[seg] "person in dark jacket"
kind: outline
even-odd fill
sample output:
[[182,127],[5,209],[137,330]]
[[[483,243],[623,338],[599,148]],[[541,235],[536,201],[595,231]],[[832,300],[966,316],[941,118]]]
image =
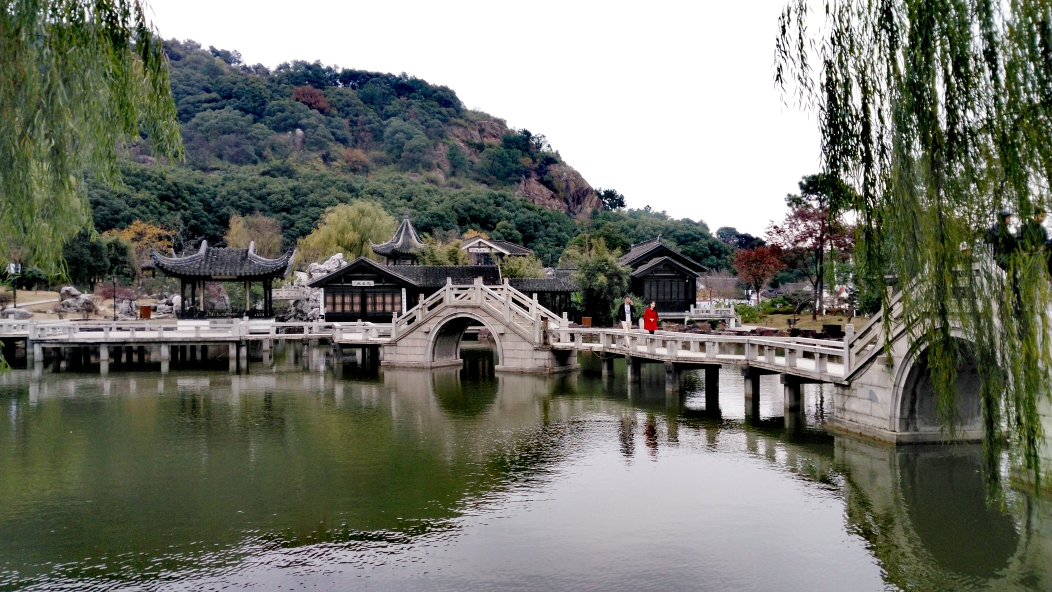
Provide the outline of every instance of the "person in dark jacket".
[[1012,216],[1011,212],[1006,211],[1002,211],[999,216],[997,223],[992,226],[986,231],[985,240],[991,247],[994,258],[997,265],[1004,270],[1008,270],[1008,258],[1017,248],[1017,241],[1010,229],[1010,225]]
[[1021,250],[1031,253],[1035,253],[1045,249],[1048,242],[1048,235],[1046,230],[1043,225],[1046,214],[1043,209],[1038,209],[1034,214],[1031,220],[1024,223],[1019,231],[1018,245]]
[[650,334],[654,334],[658,327],[658,316],[656,308],[656,302],[652,301],[643,314],[644,327]]

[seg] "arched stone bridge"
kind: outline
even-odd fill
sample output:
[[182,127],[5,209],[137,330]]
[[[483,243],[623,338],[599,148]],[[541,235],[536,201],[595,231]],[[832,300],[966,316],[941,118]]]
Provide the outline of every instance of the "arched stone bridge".
[[473,326],[485,326],[493,340],[498,358],[496,370],[507,372],[552,373],[577,369],[576,352],[554,349],[546,343],[550,330],[568,326],[567,322],[507,284],[492,288],[477,282],[470,286],[447,285],[393,322],[390,340],[383,345],[382,366],[434,368],[461,364],[460,345],[466,329]]

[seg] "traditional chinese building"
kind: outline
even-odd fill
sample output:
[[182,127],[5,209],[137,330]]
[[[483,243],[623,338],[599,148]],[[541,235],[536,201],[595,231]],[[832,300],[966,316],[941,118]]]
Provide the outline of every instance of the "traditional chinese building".
[[[479,278],[484,285],[501,286],[504,280],[497,262],[506,256],[525,256],[533,253],[529,249],[501,241],[469,242],[496,251],[487,251],[488,258],[472,258],[478,264],[461,266],[435,266],[419,265],[418,254],[423,244],[408,218],[404,217],[393,237],[385,243],[372,245],[373,251],[384,258],[384,263],[362,257],[331,273],[314,279],[307,285],[324,290],[323,305],[326,322],[390,322],[394,313],[400,314],[415,306],[419,300],[435,293],[449,282],[455,285],[471,285]],[[529,295],[536,294],[541,305],[557,313],[569,310],[571,293],[576,289],[571,280],[571,270],[550,270],[546,278],[510,278],[509,285]]]
[[[287,271],[292,252],[287,252],[281,257],[273,260],[256,255],[254,242],[246,249],[211,247],[204,240],[196,253],[185,257],[163,256],[153,250],[152,257],[157,269],[169,277],[180,278],[180,305],[176,313],[179,318],[238,317],[268,318],[273,316],[272,292],[274,280],[284,277]],[[205,294],[207,284],[212,282],[237,283],[244,286],[246,300],[244,310],[208,310]],[[263,294],[261,301],[253,303],[251,299],[251,286],[255,283],[262,284]]]
[[656,302],[659,313],[685,313],[697,300],[697,276],[706,271],[704,267],[674,248],[662,243],[660,234],[657,238],[633,245],[629,251],[619,259],[620,263],[631,268],[631,293],[642,296],[645,303]]
[[479,236],[463,241],[461,247],[468,255],[470,261],[475,265],[500,265],[507,257],[526,257],[533,254],[532,250],[510,242],[490,239]]

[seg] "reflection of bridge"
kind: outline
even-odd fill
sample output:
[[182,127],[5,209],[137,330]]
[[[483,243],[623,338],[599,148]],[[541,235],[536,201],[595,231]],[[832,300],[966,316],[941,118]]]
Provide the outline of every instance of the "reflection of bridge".
[[[923,345],[912,344],[901,323],[891,322],[890,364],[886,355],[883,313],[875,316],[856,333],[850,324],[842,341],[732,334],[699,334],[571,327],[569,322],[508,285],[492,287],[477,283],[473,285],[448,285],[387,324],[355,323],[271,323],[255,321],[195,325],[140,322],[124,323],[58,323],[0,322],[0,337],[8,344],[4,353],[12,353],[11,342],[23,340],[31,365],[42,363],[48,350],[85,368],[97,363],[103,372],[115,361],[158,362],[165,372],[169,361],[186,363],[228,355],[233,372],[244,366],[250,347],[268,351],[276,340],[330,343],[338,355],[346,348],[372,352],[367,358],[380,360],[384,367],[438,368],[461,365],[460,344],[467,328],[484,326],[497,354],[497,372],[552,373],[576,370],[578,352],[594,352],[603,359],[603,374],[612,374],[613,358],[623,357],[629,365],[629,380],[637,380],[644,363],[664,365],[666,391],[680,392],[684,371],[703,370],[708,401],[718,401],[719,370],[732,365],[743,375],[747,409],[759,407],[759,376],[778,373],[784,386],[784,407],[791,415],[800,409],[802,384],[825,383],[834,385],[833,427],[892,442],[938,441],[944,439],[930,382]],[[982,433],[977,373],[973,362],[958,370],[958,402],[964,439],[978,439]],[[895,319],[902,313],[899,298],[891,300]],[[1047,428],[1052,434],[1052,418]]]

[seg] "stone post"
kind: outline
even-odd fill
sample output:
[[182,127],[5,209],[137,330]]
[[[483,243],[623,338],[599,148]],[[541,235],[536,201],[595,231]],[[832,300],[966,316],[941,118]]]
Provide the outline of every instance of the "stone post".
[[100,344],[99,349],[100,374],[104,376],[108,375],[109,371],[109,347],[105,344]]
[[601,358],[601,362],[602,374],[603,377],[610,377],[614,375],[614,369],[615,358],[612,356],[605,358]]
[[641,379],[641,362],[639,358],[632,356],[626,356],[626,364],[628,383],[638,383]]
[[665,376],[665,389],[666,393],[681,393],[681,379],[682,371],[674,362],[664,362]]
[[760,414],[760,374],[753,369],[747,367],[742,369],[742,373],[744,378],[745,410],[746,420],[750,422],[758,421]]
[[705,389],[706,411],[712,414],[719,414],[719,378],[720,366],[706,366],[704,371],[705,373]]
[[797,377],[790,375],[782,375],[781,380],[783,387],[784,415],[784,420],[786,429],[795,430],[802,428],[804,423],[802,408],[802,394],[801,381]]

